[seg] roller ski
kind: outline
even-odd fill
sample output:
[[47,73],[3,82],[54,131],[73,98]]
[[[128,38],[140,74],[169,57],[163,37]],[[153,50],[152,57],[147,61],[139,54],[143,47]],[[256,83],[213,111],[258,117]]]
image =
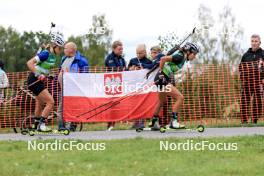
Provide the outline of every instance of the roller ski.
[[138,128],[137,127],[136,132],[149,131],[160,131],[161,133],[165,133],[167,131],[177,131],[182,130],[193,131],[197,131],[201,133],[204,132],[205,128],[203,125],[199,125],[195,128],[188,128],[184,125],[180,124],[177,120],[172,120],[169,125],[163,126],[159,126],[158,122],[154,120],[155,123],[153,123],[153,118],[152,121],[150,124],[148,128]]
[[159,131],[160,130],[160,126],[158,120],[159,122],[158,118],[156,118],[154,117],[150,122],[148,125],[148,127],[142,128],[136,128],[136,132],[147,131]]
[[70,134],[70,130],[66,129],[62,130],[55,130],[45,131],[41,131],[34,129],[25,129],[21,131],[22,136],[23,135],[25,135],[30,134],[28,135],[33,136],[37,134],[37,135],[41,134],[39,135],[54,134],[59,134],[68,135]]
[[160,131],[161,133],[165,133],[167,131],[173,131],[184,130],[193,131],[197,131],[201,133],[204,132],[205,127],[203,125],[199,125],[195,128],[188,128],[184,125],[180,124],[177,120],[172,120],[169,125],[160,127]]
[[29,120],[30,119],[26,118],[23,123],[23,126],[21,130],[21,134],[23,135],[27,135],[33,136],[37,134],[45,135],[46,134],[59,134],[68,135],[70,134],[70,130],[66,128],[64,128],[57,130],[52,129],[48,128],[45,124],[45,119],[41,118],[33,118],[34,122],[33,124],[29,125],[27,125]]

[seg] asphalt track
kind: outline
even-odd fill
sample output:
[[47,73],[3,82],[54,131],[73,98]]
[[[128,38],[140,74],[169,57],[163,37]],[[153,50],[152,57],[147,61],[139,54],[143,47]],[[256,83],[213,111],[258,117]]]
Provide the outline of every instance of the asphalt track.
[[33,140],[38,139],[38,140],[55,139],[72,139],[76,140],[80,139],[81,140],[107,140],[130,139],[136,138],[157,139],[161,139],[173,137],[182,138],[192,138],[201,137],[205,138],[216,137],[230,137],[234,136],[257,135],[264,135],[264,127],[239,127],[233,128],[206,128],[204,132],[200,133],[196,131],[181,130],[175,131],[168,131],[165,133],[161,133],[158,131],[143,131],[139,133],[134,130],[125,130],[103,131],[96,131],[76,132],[72,132],[70,135],[66,136],[59,134],[55,134],[37,135],[33,136],[17,134],[13,133],[4,134],[0,134],[0,141],[6,140],[23,141]]

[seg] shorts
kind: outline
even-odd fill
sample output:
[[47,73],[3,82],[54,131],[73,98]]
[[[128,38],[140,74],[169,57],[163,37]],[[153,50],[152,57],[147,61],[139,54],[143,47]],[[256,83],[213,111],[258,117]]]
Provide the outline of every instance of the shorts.
[[170,78],[162,72],[158,72],[155,77],[154,80],[155,85],[160,89],[164,88],[164,87],[170,83]]
[[[44,82],[42,81],[38,81],[38,79],[35,75],[35,74],[31,72],[28,77],[27,83],[28,87],[29,90],[32,91],[35,96],[38,96],[45,88]],[[36,82],[37,81],[39,82]]]

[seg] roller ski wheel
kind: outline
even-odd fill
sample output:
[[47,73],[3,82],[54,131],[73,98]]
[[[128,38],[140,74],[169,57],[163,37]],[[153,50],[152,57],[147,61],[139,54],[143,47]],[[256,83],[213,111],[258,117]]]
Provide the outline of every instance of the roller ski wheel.
[[69,129],[65,129],[64,131],[63,129],[63,134],[65,135],[69,135],[70,134],[70,130]]
[[167,129],[165,128],[167,127],[160,127],[160,131],[161,133],[165,133]]
[[30,136],[34,136],[35,135],[35,131],[31,130],[29,130],[28,133]]
[[23,129],[22,131],[21,129],[21,134],[23,135],[27,135],[28,134],[28,130]]
[[66,122],[65,125],[66,128],[68,129],[72,132],[78,131],[82,131],[83,127],[83,123],[79,122],[81,123]]
[[145,129],[139,128],[138,128],[137,127],[136,132],[141,132]]
[[198,125],[197,127],[197,131],[201,133],[204,132],[205,128],[204,125]]

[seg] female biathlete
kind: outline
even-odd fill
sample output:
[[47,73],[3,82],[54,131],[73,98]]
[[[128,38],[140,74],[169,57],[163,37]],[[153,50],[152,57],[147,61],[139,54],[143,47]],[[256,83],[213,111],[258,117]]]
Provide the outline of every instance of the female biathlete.
[[[54,105],[54,100],[52,96],[49,92],[44,83],[47,76],[49,76],[50,69],[55,65],[56,59],[56,55],[58,55],[62,52],[65,42],[61,33],[57,32],[50,32],[50,39],[51,37],[50,43],[45,48],[38,52],[38,54],[27,62],[28,67],[31,72],[28,77],[28,89],[32,91],[36,97],[35,116],[34,121],[35,119],[35,130],[46,132],[51,131],[45,124],[45,120],[49,115]],[[45,106],[43,110],[44,104]]]
[[178,112],[180,108],[183,103],[184,98],[180,91],[170,82],[170,78],[179,70],[183,68],[184,64],[188,61],[191,61],[195,59],[196,55],[199,51],[199,49],[197,45],[196,44],[187,42],[185,45],[178,50],[172,55],[170,56],[166,56],[162,57],[159,64],[159,68],[160,70],[155,77],[154,81],[159,90],[158,92],[159,100],[156,106],[152,120],[149,125],[149,127],[157,129],[159,126],[158,120],[159,118],[159,113],[163,104],[165,103],[167,95],[168,96],[170,96],[176,100],[172,108],[172,114],[170,123],[169,128],[177,129],[180,128],[184,128],[185,126],[180,124],[178,120]]

